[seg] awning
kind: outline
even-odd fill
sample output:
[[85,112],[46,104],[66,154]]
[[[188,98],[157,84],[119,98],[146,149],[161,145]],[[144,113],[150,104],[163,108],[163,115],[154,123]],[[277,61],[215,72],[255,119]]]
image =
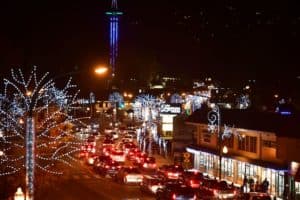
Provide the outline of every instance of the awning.
[[[247,163],[259,166],[276,170],[282,170],[287,171],[288,169],[288,164],[275,163],[273,162],[256,159],[247,158],[239,155],[236,155],[228,153],[228,154],[222,156],[226,158],[230,158],[243,162],[247,162]],[[203,147],[196,145],[188,145],[190,146],[186,147],[187,152],[195,154],[202,152],[210,153],[218,156],[219,154],[218,150],[205,147]]]

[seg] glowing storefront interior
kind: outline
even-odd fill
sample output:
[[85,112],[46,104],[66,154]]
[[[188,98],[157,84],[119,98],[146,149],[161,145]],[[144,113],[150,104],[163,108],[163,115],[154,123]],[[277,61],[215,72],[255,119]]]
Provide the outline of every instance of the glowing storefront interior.
[[[274,169],[261,166],[244,161],[232,158],[226,157],[222,157],[222,164],[221,162],[222,170],[222,179],[226,180],[229,182],[233,182],[235,185],[240,186],[242,185],[244,177],[247,176],[248,179],[252,178],[256,184],[257,180],[260,184],[266,177],[269,182],[269,193],[278,197],[282,197],[284,190],[284,175],[285,169]],[[218,178],[219,166],[219,156],[215,154],[202,151],[187,147],[187,152],[192,153],[194,157],[194,168],[206,173],[211,177],[215,177]],[[299,190],[300,183],[298,187]]]

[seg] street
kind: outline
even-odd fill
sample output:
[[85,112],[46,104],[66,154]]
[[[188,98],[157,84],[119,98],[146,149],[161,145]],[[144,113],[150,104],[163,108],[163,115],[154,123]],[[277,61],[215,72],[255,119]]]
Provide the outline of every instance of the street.
[[59,178],[57,182],[53,182],[51,188],[44,188],[40,191],[36,191],[36,199],[51,200],[55,199],[74,200],[84,200],[82,199],[91,200],[150,200],[155,198],[149,194],[142,193],[137,185],[126,185],[114,182],[111,178],[105,178],[93,173],[91,169],[83,163],[79,162],[71,168],[66,169],[66,173]]

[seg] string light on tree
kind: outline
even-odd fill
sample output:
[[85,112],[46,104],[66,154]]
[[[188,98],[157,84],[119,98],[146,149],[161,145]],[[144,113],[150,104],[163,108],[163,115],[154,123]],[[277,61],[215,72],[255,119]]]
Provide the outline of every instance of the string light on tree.
[[74,142],[75,136],[68,131],[65,127],[73,123],[82,123],[80,118],[74,118],[70,113],[75,110],[80,108],[77,103],[77,97],[79,90],[72,92],[76,85],[71,84],[71,77],[67,82],[63,89],[58,89],[52,79],[47,80],[49,72],[39,77],[36,72],[36,67],[33,68],[26,80],[21,69],[15,70],[11,69],[11,79],[4,78],[4,91],[0,95],[0,146],[5,148],[1,149],[3,156],[0,156],[1,165],[6,167],[0,168],[0,176],[16,173],[26,167],[26,197],[30,200],[34,198],[34,180],[35,168],[57,175],[64,173],[58,170],[56,166],[62,164],[70,166],[75,159],[73,154],[80,150],[79,146],[81,142]]

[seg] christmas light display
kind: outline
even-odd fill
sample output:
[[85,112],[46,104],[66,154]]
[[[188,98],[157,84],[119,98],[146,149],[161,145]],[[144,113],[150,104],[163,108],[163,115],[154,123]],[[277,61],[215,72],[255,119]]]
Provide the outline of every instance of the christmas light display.
[[238,105],[236,106],[240,109],[246,109],[250,107],[251,106],[251,102],[249,96],[250,95],[246,95],[242,94],[236,99],[238,100],[236,100]]
[[125,104],[124,103],[124,99],[122,95],[121,94],[117,92],[114,92],[110,94],[109,97],[109,101],[116,103],[119,105]]
[[187,103],[191,109],[191,112],[193,112],[198,109],[200,109],[202,105],[205,101],[206,97],[195,95],[187,95],[185,98],[186,105]]
[[[157,126],[155,122],[154,121],[158,116],[163,103],[165,103],[164,101],[151,95],[147,94],[141,94],[143,95],[138,95],[135,100],[134,107],[133,105],[135,115],[141,119],[144,120],[143,133],[145,135],[141,136],[143,140],[138,139],[138,141],[143,143],[143,145],[141,143],[138,145],[143,146],[143,152],[144,151],[146,151],[146,146],[147,142],[145,141],[148,141],[148,152],[151,156],[152,152],[152,144],[154,140],[158,142],[157,133]],[[148,132],[148,135],[146,135],[146,132]]]
[[[155,119],[157,116],[161,107],[161,106],[164,102],[164,101],[151,95],[147,94],[141,94],[143,95],[138,95],[135,100],[133,106],[135,115],[138,117],[147,121],[147,120],[151,114],[151,117]],[[149,113],[150,112],[152,113]]]
[[62,171],[58,171],[57,166],[60,164],[70,165],[75,159],[73,154],[80,150],[79,146],[81,142],[76,140],[69,127],[76,123],[82,123],[80,118],[75,118],[71,116],[73,110],[80,109],[77,105],[77,97],[79,90],[72,94],[72,89],[76,88],[76,85],[71,84],[71,77],[63,89],[56,88],[54,80],[50,79],[46,80],[48,73],[38,78],[35,66],[25,80],[22,70],[11,70],[12,80],[4,78],[4,90],[0,97],[0,150],[3,154],[0,157],[0,176],[8,175],[21,171],[25,166],[26,172],[26,195],[27,199],[33,199],[34,195],[34,180],[35,168],[54,174],[62,174]]
[[224,124],[223,130],[221,132],[221,116],[220,109],[218,105],[214,105],[211,111],[208,112],[208,129],[210,133],[214,133],[218,134],[219,139],[222,140],[229,138],[233,135],[235,135],[239,137],[240,139],[240,134],[236,131],[235,130],[234,126],[230,127],[229,125]]
[[183,102],[183,101],[182,97],[177,93],[175,93],[171,96],[170,103],[174,104],[181,103]]

